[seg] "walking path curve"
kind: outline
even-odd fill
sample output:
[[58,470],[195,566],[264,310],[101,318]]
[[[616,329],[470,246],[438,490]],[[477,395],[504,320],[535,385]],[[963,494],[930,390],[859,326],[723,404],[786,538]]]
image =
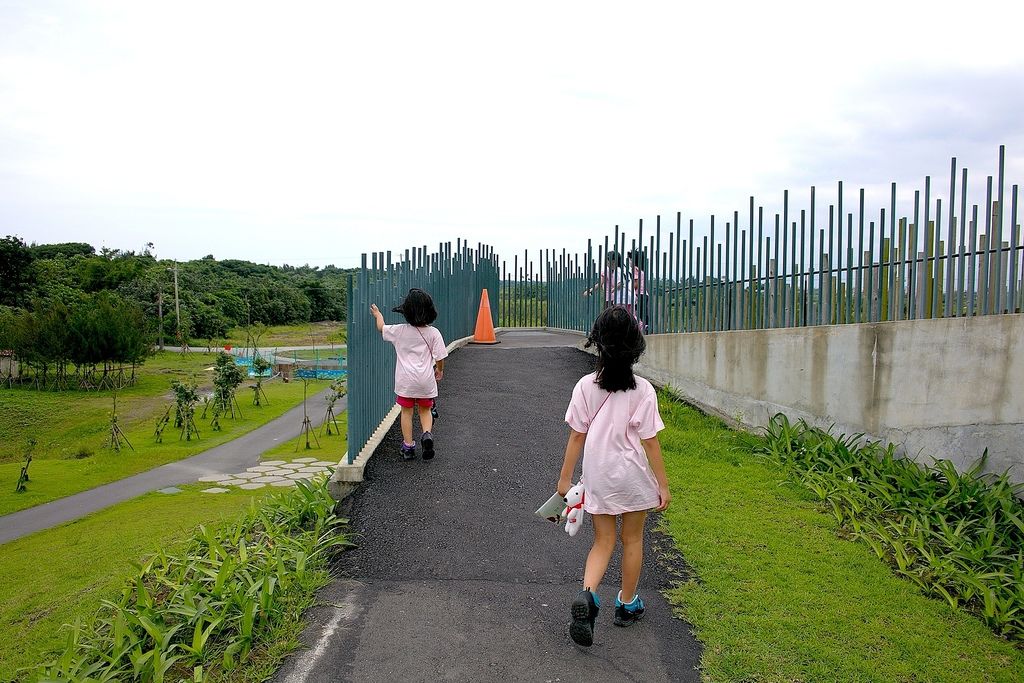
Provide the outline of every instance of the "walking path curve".
[[343,504],[342,514],[351,520],[350,534],[357,547],[342,554],[336,568],[339,578],[322,591],[302,639],[307,648],[290,657],[274,679],[278,683],[345,681],[697,681],[700,647],[686,623],[676,618],[660,591],[670,586],[680,561],[665,550],[671,543],[653,530],[658,519],[648,521],[645,562],[640,591],[647,605],[646,620],[626,630],[612,625],[620,567],[614,559],[599,592],[602,604],[593,647],[585,650],[572,644],[567,634],[569,607],[579,588],[593,533],[589,524],[574,538],[532,513],[554,491],[567,437],[564,415],[575,382],[593,368],[593,357],[572,348],[581,338],[553,333],[502,332],[499,346],[466,346],[451,355],[441,387],[440,417],[434,428],[438,456],[432,461],[402,462],[399,457],[400,427],[395,423],[367,465],[364,482]]
[[[303,407],[301,404],[274,420],[235,439],[188,458],[168,464],[85,491],[21,511],[0,517],[0,544],[76,519],[118,503],[155,490],[197,481],[203,476],[232,474],[258,464],[262,453],[281,443],[297,436],[303,419]],[[327,389],[307,399],[307,405],[320,405],[331,389]],[[315,427],[319,427],[324,417],[318,412],[309,416]],[[336,413],[347,409],[347,397],[343,397],[335,406]]]

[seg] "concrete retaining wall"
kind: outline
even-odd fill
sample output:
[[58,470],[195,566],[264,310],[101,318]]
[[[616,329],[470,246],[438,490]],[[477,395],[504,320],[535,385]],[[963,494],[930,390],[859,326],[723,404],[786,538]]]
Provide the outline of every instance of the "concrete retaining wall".
[[969,466],[988,448],[988,470],[998,472],[1012,468],[1013,479],[1024,482],[1024,314],[753,331],[657,335],[648,337],[647,351],[636,370],[657,383],[669,385],[702,407],[751,427],[761,427],[777,412],[849,434],[860,433],[900,445],[906,455],[928,462],[933,456],[951,460],[961,467]]

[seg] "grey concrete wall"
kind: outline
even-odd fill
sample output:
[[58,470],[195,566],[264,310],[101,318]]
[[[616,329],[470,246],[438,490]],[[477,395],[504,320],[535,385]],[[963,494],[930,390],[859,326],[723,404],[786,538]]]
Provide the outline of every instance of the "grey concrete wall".
[[906,455],[922,461],[945,457],[962,467],[971,465],[988,447],[988,470],[998,472],[1010,469],[1015,480],[1024,482],[1024,314],[786,329],[649,336],[647,350],[636,370],[656,383],[669,385],[701,406],[753,428],[762,426],[777,412],[849,434],[860,433],[899,445]]

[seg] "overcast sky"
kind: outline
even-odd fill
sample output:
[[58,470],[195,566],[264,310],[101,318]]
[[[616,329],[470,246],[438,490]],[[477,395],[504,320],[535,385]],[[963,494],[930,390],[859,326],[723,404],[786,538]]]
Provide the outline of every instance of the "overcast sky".
[[972,188],[983,189],[984,175],[996,172],[998,144],[1006,144],[1008,182],[1024,182],[1024,3],[866,2],[850,3],[800,2],[761,3],[433,2],[104,2],[30,0],[0,3],[0,235],[15,233],[30,242],[78,241],[136,251],[150,241],[161,258],[192,259],[208,254],[275,264],[355,265],[361,253],[464,238],[493,244],[504,255],[546,247],[578,251],[614,228],[681,212],[704,226],[708,214],[745,216],[749,195],[774,212],[787,188],[800,206],[816,184],[819,206],[835,199],[835,180],[844,179],[850,207],[860,186],[883,202],[893,179],[909,194],[932,173],[937,196],[947,193],[950,157],[971,168]]

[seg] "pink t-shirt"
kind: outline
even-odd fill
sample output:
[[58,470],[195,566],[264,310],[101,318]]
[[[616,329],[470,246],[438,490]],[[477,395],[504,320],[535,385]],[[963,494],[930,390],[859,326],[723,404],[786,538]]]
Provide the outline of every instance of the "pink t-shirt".
[[619,514],[656,508],[659,502],[657,482],[640,440],[654,437],[665,427],[658,410],[656,393],[649,381],[636,375],[636,389],[609,393],[598,386],[595,372],[580,378],[574,389],[565,420],[573,430],[587,434],[583,457],[584,509],[590,514]]
[[383,339],[393,344],[396,351],[395,384],[394,390],[396,395],[407,398],[437,398],[438,391],[433,369],[436,361],[446,358],[448,354],[441,333],[432,326],[416,327],[403,323],[394,325],[384,325],[382,332]]
[[602,277],[605,293],[605,302],[612,304],[619,304],[630,305],[634,303],[633,290],[632,283],[627,281],[628,277],[623,267],[617,268],[606,268]]
[[638,267],[634,266],[633,271],[633,276],[637,293],[643,295],[647,293],[646,289],[645,272]]

